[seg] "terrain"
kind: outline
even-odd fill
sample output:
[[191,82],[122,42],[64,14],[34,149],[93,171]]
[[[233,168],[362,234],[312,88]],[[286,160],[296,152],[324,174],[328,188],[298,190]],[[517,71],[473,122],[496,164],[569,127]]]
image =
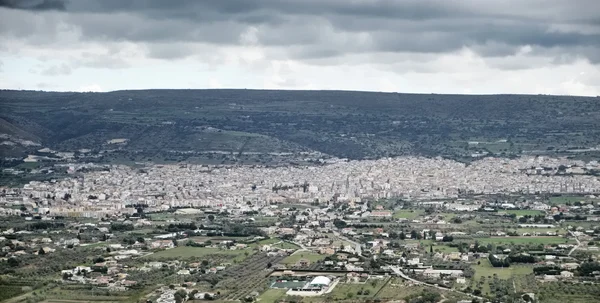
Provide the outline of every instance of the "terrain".
[[523,154],[565,154],[588,157],[596,154],[600,135],[600,98],[538,95],[453,95],[328,91],[210,90],[149,90],[88,93],[26,91],[2,90],[0,94],[0,133],[3,141],[0,147],[1,158],[21,158],[44,147],[57,151],[80,153],[110,151],[94,158],[99,161],[135,160],[176,161],[269,163],[287,155],[313,152],[320,156],[360,159],[407,155],[441,156],[466,161],[484,155],[509,156]]

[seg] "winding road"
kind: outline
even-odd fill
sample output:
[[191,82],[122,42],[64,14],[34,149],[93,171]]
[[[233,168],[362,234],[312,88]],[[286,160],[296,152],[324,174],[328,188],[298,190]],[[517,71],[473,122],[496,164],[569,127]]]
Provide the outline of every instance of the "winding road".
[[574,237],[577,242],[577,245],[575,246],[569,251],[568,256],[571,256],[572,253],[581,246],[581,242],[580,241],[577,237],[573,232],[569,230],[568,232]]

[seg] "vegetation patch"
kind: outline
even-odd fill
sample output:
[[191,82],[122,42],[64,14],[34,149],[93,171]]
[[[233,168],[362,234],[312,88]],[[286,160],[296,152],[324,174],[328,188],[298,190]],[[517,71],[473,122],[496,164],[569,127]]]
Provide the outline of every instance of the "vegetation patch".
[[283,264],[290,265],[298,263],[301,259],[305,259],[310,261],[311,263],[319,261],[325,258],[326,256],[311,252],[298,252],[283,259],[282,262]]
[[398,219],[402,218],[411,220],[416,218],[424,213],[424,210],[400,210],[395,212],[394,211],[393,217]]
[[253,251],[249,249],[238,249],[234,250],[226,249],[203,247],[199,247],[181,246],[174,248],[165,250],[154,253],[143,258],[146,259],[184,259],[197,257],[200,258],[213,255],[223,255],[232,256],[236,259],[245,257],[252,253]]

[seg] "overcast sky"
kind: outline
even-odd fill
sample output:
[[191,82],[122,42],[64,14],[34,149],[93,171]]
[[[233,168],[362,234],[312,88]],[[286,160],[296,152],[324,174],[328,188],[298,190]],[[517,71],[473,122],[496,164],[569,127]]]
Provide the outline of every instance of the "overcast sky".
[[329,89],[437,93],[504,93],[600,95],[600,0],[414,0],[193,0],[0,0],[0,88],[72,91],[106,91],[122,89],[173,88]]

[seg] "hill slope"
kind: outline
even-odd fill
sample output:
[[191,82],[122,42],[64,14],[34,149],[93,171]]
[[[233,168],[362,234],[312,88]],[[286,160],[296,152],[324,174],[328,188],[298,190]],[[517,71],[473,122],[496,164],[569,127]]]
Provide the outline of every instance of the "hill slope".
[[[69,93],[3,90],[0,94],[0,132],[36,142],[56,150],[101,149],[119,148],[125,151],[165,157],[174,152],[211,152],[252,153],[317,151],[339,157],[358,159],[412,154],[461,158],[484,152],[507,155],[523,153],[564,152],[568,149],[597,147],[600,141],[600,99],[587,97],[517,95],[438,95],[327,91],[210,90],[147,90],[100,93]],[[108,144],[112,139],[127,139],[124,144]]]

